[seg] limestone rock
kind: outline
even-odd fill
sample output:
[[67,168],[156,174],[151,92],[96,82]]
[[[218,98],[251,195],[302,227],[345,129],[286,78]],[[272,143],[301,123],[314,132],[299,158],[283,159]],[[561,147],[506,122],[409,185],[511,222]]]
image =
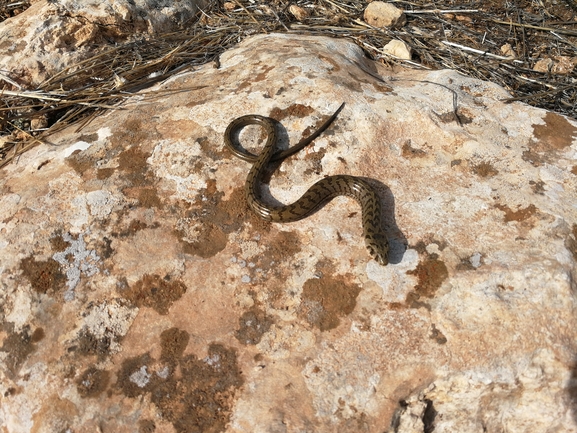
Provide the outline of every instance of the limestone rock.
[[393,39],[383,47],[383,52],[391,55],[397,58],[401,59],[410,60],[411,58],[411,48],[405,42],[398,40]]
[[92,1],[62,0],[57,2],[42,0],[33,3],[26,11],[0,23],[0,46],[3,54],[0,58],[0,69],[12,80],[24,87],[34,87],[66,67],[74,64],[94,53],[94,49],[105,44],[130,40],[140,33],[151,34],[176,30],[180,24],[190,19],[208,0],[196,0],[189,2],[179,2],[142,0]]
[[510,58],[515,58],[516,56],[516,54],[511,44],[508,43],[501,46],[500,50],[503,55]]
[[402,10],[397,8],[392,4],[379,1],[373,1],[366,7],[364,14],[364,20],[373,27],[386,27],[391,28],[402,27],[406,22],[406,17]]
[[533,70],[541,72],[565,75],[571,73],[574,69],[577,64],[577,57],[559,56],[555,56],[552,58],[546,58],[540,59],[534,64]]
[[[223,54],[220,70],[208,65],[177,76],[135,97],[117,111],[109,111],[77,132],[72,125],[0,171],[0,312],[3,321],[0,336],[0,423],[8,433],[65,431],[246,432],[436,432],[577,432],[576,300],[577,220],[577,122],[521,103],[502,104],[508,94],[503,88],[449,71],[390,70],[365,58],[361,49],[346,40],[288,35],[260,35]],[[270,194],[283,203],[294,201],[316,180],[331,174],[348,174],[371,179],[382,200],[392,262],[384,268],[370,259],[364,246],[358,204],[341,196],[312,216],[294,224],[272,224],[260,220],[247,209],[242,190],[250,165],[231,155],[223,145],[223,131],[235,117],[251,113],[274,116],[286,129],[284,136],[293,144],[320,124],[344,101],[346,106],[332,126],[309,147],[283,163],[271,181]],[[261,146],[265,138],[256,126],[239,135],[247,147]]]

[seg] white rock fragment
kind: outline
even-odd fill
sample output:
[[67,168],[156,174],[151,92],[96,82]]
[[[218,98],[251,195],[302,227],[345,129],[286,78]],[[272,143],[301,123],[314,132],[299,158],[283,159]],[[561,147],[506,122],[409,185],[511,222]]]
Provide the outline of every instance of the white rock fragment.
[[403,11],[392,4],[379,1],[373,1],[366,7],[364,14],[364,20],[370,25],[376,27],[382,27],[393,28],[402,27],[406,22],[406,17]]
[[516,54],[514,50],[511,45],[512,44],[507,43],[507,44],[502,45],[500,49],[502,54],[507,57],[512,58],[512,59],[516,57]]
[[412,51],[410,47],[403,41],[393,39],[383,47],[382,51],[386,54],[389,54],[399,59],[410,60]]

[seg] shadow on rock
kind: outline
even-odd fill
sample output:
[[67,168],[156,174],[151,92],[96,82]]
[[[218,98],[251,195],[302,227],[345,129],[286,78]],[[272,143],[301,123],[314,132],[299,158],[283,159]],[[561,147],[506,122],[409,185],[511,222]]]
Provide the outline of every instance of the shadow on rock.
[[570,407],[572,412],[573,420],[577,426],[577,356],[575,356],[573,364],[571,370],[571,374],[568,385],[568,390],[570,401]]

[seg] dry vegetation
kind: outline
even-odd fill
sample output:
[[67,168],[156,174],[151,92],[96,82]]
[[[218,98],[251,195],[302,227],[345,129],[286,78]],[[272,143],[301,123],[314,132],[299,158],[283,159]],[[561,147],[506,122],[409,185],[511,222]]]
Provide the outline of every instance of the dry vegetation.
[[[50,78],[35,89],[17,89],[4,80],[0,118],[3,140],[0,149],[0,167],[39,142],[50,132],[72,123],[83,124],[99,112],[119,103],[131,94],[166,78],[178,71],[218,59],[219,55],[248,36],[259,33],[282,32],[310,34],[349,38],[362,47],[371,58],[387,63],[402,63],[407,67],[434,69],[451,68],[469,76],[492,81],[509,90],[513,100],[519,100],[577,118],[577,68],[557,72],[557,66],[577,61],[577,0],[490,0],[484,1],[446,0],[431,2],[421,0],[392,2],[398,7],[406,11],[408,22],[402,29],[393,30],[372,28],[362,21],[363,12],[367,2],[344,0],[309,0],[295,1],[233,0],[229,2],[215,2],[211,8],[200,12],[195,23],[184,23],[181,31],[101,48],[98,53]],[[400,61],[382,54],[382,47],[394,38],[404,40],[414,50],[412,61]],[[0,21],[22,12],[29,3],[0,0]],[[548,70],[536,72],[534,67],[538,60],[552,58]],[[294,12],[297,5],[306,17]]]

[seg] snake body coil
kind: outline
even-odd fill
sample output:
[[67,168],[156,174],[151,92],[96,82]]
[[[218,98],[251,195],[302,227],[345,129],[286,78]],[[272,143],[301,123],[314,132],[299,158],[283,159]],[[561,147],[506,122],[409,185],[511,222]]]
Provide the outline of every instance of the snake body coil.
[[[304,148],[323,132],[334,120],[344,105],[344,103],[326,122],[311,135],[294,146],[284,151],[275,153],[275,144],[279,141],[273,119],[257,115],[249,115],[240,117],[232,121],[227,128],[224,137],[225,144],[232,152],[236,156],[244,160],[254,163],[248,175],[244,190],[249,207],[263,219],[276,222],[293,222],[305,218],[320,208],[334,197],[342,195],[349,196],[357,200],[362,207],[362,220],[365,243],[372,257],[382,265],[386,265],[388,261],[388,242],[381,226],[381,211],[378,197],[374,190],[367,182],[360,178],[347,175],[337,175],[324,178],[313,185],[294,203],[287,205],[276,205],[268,204],[263,201],[260,188],[268,163],[272,161],[280,161]],[[264,128],[267,138],[263,151],[259,155],[255,155],[247,151],[240,145],[238,137],[240,130],[248,125],[259,125]]]

